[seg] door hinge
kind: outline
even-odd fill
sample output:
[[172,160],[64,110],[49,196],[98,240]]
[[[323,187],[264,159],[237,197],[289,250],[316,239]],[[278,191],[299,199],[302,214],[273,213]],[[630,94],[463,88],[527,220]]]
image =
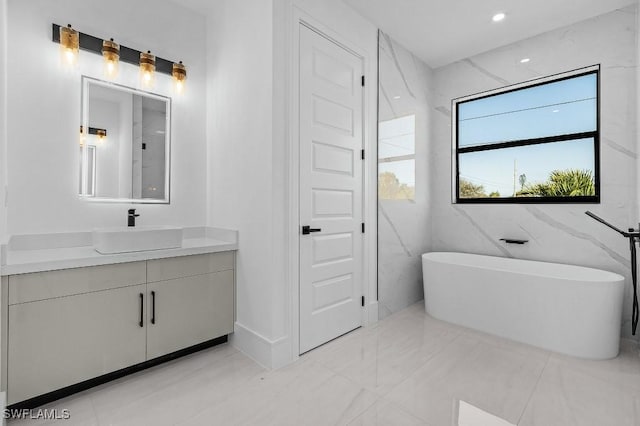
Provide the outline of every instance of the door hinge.
[[363,148],[361,151],[361,159],[364,160],[365,158],[365,151]]
[[361,299],[361,306],[364,307],[365,305],[365,296],[362,296]]
[[361,227],[362,233],[365,233],[365,223],[361,223]]
[[364,74],[361,78],[361,84],[364,88],[365,84],[365,78]]

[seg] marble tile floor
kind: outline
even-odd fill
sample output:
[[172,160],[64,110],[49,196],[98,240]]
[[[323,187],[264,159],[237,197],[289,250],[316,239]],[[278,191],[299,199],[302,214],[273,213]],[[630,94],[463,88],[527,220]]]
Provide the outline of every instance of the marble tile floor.
[[494,418],[499,425],[539,426],[619,426],[640,424],[640,352],[634,343],[624,342],[620,356],[610,361],[588,361],[560,355],[435,320],[424,313],[423,303],[418,303],[371,326],[359,329],[304,355],[296,363],[275,371],[266,370],[227,344],[185,357],[86,391],[42,408],[68,409],[72,417],[66,421],[11,420],[9,426],[54,424],[67,426],[118,425],[189,425],[371,425],[490,426],[485,422],[472,424],[457,414],[475,407],[485,412],[479,418]]

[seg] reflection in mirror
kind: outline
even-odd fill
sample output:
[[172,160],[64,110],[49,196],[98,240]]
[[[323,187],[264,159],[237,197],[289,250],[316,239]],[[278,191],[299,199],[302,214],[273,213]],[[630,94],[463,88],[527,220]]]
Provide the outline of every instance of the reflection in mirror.
[[83,167],[82,161],[85,161],[85,155],[84,150],[88,151],[86,155],[86,174],[80,173],[80,189],[85,188],[84,195],[88,197],[95,197],[95,169],[96,151],[95,146],[84,144],[80,146],[80,157],[81,161],[80,168],[82,171]]
[[148,203],[169,203],[170,99],[165,97],[110,83],[83,77],[82,129],[86,129],[81,136],[80,195],[90,200]]

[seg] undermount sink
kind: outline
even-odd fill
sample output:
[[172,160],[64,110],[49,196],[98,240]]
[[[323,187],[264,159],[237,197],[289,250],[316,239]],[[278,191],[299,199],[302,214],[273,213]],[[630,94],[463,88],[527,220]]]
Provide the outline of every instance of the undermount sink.
[[110,254],[141,251],[177,248],[182,247],[183,232],[182,228],[169,226],[156,226],[152,227],[119,227],[96,229],[92,233],[92,237],[94,249],[101,254]]

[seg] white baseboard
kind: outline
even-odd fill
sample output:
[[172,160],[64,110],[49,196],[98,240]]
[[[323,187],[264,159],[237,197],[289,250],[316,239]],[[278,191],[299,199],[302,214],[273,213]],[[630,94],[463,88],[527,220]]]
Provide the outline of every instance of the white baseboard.
[[379,308],[378,301],[373,301],[375,302],[370,302],[367,307],[367,325],[370,325],[375,323],[378,322],[379,318]]
[[[285,366],[297,360],[298,358],[297,352],[291,347],[292,341],[289,336],[284,336],[275,340],[271,340],[238,322],[235,322],[234,333],[229,337],[230,344],[264,367],[270,369],[277,369]],[[378,322],[378,300],[367,304],[366,321],[365,326]]]
[[291,340],[287,335],[273,341],[241,324],[236,321],[234,329],[234,333],[230,336],[230,344],[264,367],[270,369],[277,369],[294,362],[297,357],[294,357],[291,347]]

